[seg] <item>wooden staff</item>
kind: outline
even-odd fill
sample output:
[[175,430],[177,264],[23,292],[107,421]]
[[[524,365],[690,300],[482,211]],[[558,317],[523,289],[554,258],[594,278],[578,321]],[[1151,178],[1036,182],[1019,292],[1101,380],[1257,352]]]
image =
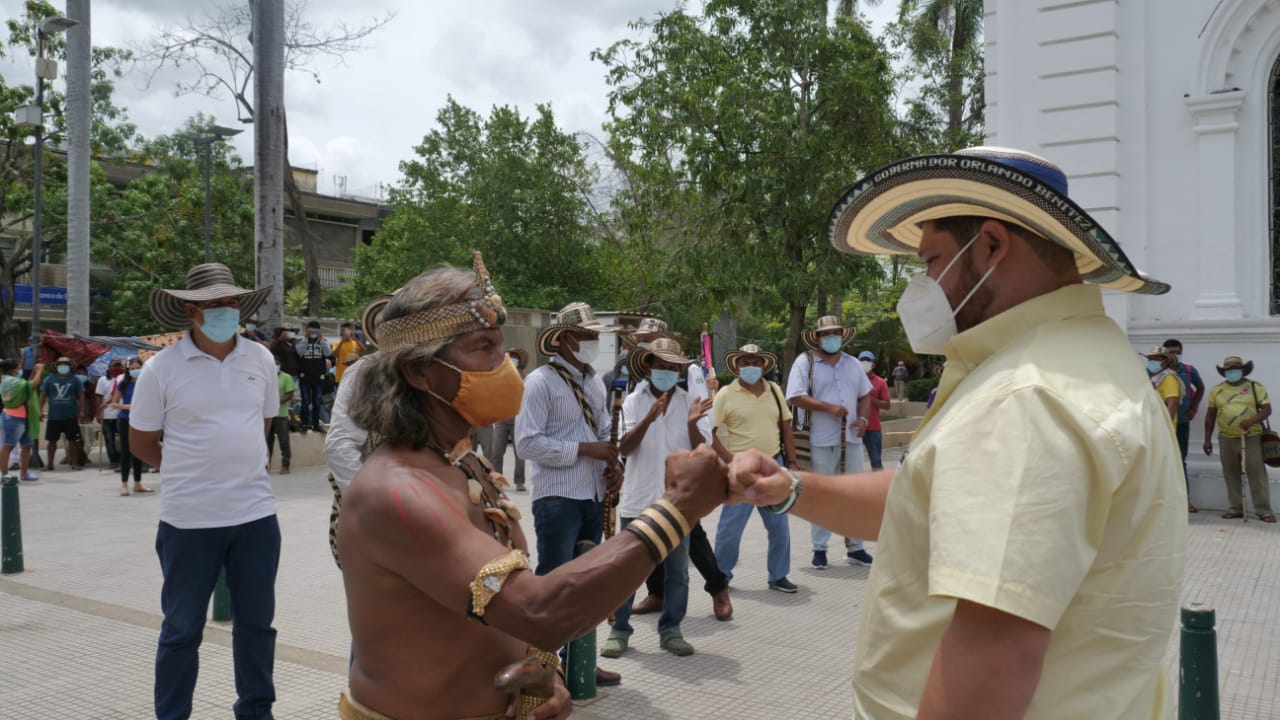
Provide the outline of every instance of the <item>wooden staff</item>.
[[[617,507],[619,503],[619,493],[615,491],[607,491],[604,499],[603,520],[603,533],[605,540],[611,537],[616,533],[617,519]],[[612,398],[610,442],[616,448],[619,443],[619,429],[623,403],[623,392],[616,387],[611,387]],[[607,488],[610,484],[612,470],[606,467],[605,480]]]

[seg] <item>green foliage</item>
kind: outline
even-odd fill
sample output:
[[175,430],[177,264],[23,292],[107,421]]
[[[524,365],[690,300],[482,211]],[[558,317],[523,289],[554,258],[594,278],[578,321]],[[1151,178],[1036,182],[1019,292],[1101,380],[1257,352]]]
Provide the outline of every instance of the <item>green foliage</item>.
[[947,152],[981,143],[983,139],[982,117],[984,105],[982,29],[983,15],[983,0],[902,0],[898,22],[887,29],[895,46],[904,50],[909,64],[904,82],[917,86],[917,95],[908,99],[900,131],[912,154]]
[[882,269],[874,261],[835,252],[825,237],[827,212],[842,188],[864,171],[895,157],[889,57],[860,20],[841,17],[828,26],[823,5],[782,0],[712,0],[699,17],[681,9],[633,26],[647,35],[643,41],[624,40],[594,54],[609,70],[611,153],[629,181],[614,202],[642,283],[661,314],[678,317],[680,309],[697,311],[704,319],[726,306],[738,320],[762,316],[784,319],[788,350],[795,348],[806,309],[818,292],[837,295],[850,288],[877,281]]
[[437,124],[415,149],[416,158],[400,163],[405,180],[391,192],[392,215],[384,221],[371,245],[357,249],[354,295],[366,299],[392,291],[426,269],[442,264],[469,267],[471,250],[481,250],[499,292],[509,306],[554,309],[577,300],[608,307],[618,294],[617,262],[595,242],[592,215],[584,193],[594,179],[579,141],[557,127],[550,107],[540,104],[532,118],[523,118],[514,107],[494,107],[487,118],[450,99],[437,116]]
[[927,401],[929,393],[939,384],[937,378],[921,378],[907,381],[907,400],[915,402],[922,402]]

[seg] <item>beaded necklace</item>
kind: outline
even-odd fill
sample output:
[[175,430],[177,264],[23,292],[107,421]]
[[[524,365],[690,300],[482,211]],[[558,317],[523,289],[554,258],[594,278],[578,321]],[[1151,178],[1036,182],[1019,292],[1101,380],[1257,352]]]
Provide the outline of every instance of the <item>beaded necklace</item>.
[[[447,451],[429,438],[427,448],[439,453],[451,465],[459,469],[467,478],[468,497],[472,504],[482,508],[483,515],[491,530],[494,538],[510,549],[514,549],[511,527],[512,522],[520,521],[521,512],[502,490],[510,484],[501,473],[497,473],[488,459],[476,452],[469,437],[464,437],[456,443],[452,451]],[[496,492],[496,500],[490,493],[486,483]],[[489,482],[483,483],[481,477]]]

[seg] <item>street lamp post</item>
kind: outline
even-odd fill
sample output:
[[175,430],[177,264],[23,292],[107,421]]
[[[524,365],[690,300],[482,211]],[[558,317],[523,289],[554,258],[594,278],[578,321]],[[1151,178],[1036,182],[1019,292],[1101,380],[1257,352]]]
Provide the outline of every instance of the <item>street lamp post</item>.
[[33,181],[34,209],[32,224],[32,317],[31,322],[32,334],[38,334],[41,326],[40,312],[42,239],[41,234],[43,151],[44,128],[43,117],[43,80],[56,78],[56,62],[45,60],[43,53],[46,35],[62,32],[79,23],[68,18],[58,16],[44,19],[37,26],[35,109],[37,120],[35,127],[35,149]]
[[204,262],[212,262],[211,249],[211,147],[213,143],[243,132],[239,129],[231,128],[215,125],[210,125],[205,128],[205,134],[186,136],[197,145],[203,147],[205,200],[204,213]]

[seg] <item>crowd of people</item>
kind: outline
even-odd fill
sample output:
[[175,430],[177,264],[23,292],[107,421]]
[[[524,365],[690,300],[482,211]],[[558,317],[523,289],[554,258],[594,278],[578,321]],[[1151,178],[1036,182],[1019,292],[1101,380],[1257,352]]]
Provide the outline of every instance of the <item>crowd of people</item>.
[[[792,594],[790,514],[809,522],[811,567],[826,569],[831,535],[844,536],[846,561],[870,568],[852,671],[855,718],[1171,718],[1173,702],[1162,661],[1178,607],[1186,534],[1185,462],[1190,424],[1203,407],[1207,454],[1216,434],[1231,504],[1224,518],[1244,517],[1239,476],[1248,476],[1255,513],[1273,523],[1263,465],[1269,399],[1248,361],[1230,356],[1217,369],[1224,380],[1208,390],[1173,338],[1146,355],[1145,376],[1123,331],[1104,314],[1100,287],[1158,296],[1170,288],[1136,270],[1119,245],[1070,199],[1062,170],[1029,152],[986,147],[893,163],[854,184],[831,213],[828,239],[845,253],[916,253],[925,266],[909,283],[897,308],[913,351],[948,358],[937,391],[898,468],[884,468],[882,413],[905,391],[906,368],[856,346],[854,329],[831,315],[803,333],[804,350],[783,376],[777,356],[749,343],[724,356],[731,381],[720,387],[656,316],[633,327],[605,327],[587,303],[570,303],[537,336],[539,362],[504,342],[505,308],[478,252],[470,271],[437,267],[369,304],[360,320],[369,348],[347,326],[334,344],[311,322],[300,339],[279,328],[269,342],[252,321],[268,289],[241,289],[220,263],[193,267],[185,288],[153,290],[149,308],[159,323],[190,332],[146,363],[118,364],[109,392],[122,455],[164,470],[156,545],[163,577],[154,707],[162,720],[190,716],[205,612],[218,575],[224,571],[232,599],[237,718],[269,718],[274,699],[272,618],[281,539],[268,472],[275,442],[287,469],[290,405],[300,402],[300,429],[323,430],[333,496],[330,543],[344,580],[351,637],[349,687],[336,698],[341,718],[565,718],[572,710],[562,668],[564,646],[612,616],[600,656],[620,658],[637,642],[634,614],[658,612],[656,645],[680,658],[696,652],[684,633],[692,563],[720,621],[735,616],[730,594],[745,525],[758,514],[768,537],[766,587]],[[1,364],[5,446],[29,446],[31,414],[80,392],[69,367],[32,384],[17,361]],[[615,333],[624,352],[610,373],[596,370],[601,336]],[[147,492],[132,461],[120,463],[123,491]],[[507,493],[529,492],[531,522]],[[621,675],[597,666],[596,684],[618,684]],[[329,374],[337,385],[331,409],[323,402]],[[700,520],[719,508],[713,539]],[[514,486],[503,474],[512,449]],[[1089,348],[1089,363],[1067,350]]]

